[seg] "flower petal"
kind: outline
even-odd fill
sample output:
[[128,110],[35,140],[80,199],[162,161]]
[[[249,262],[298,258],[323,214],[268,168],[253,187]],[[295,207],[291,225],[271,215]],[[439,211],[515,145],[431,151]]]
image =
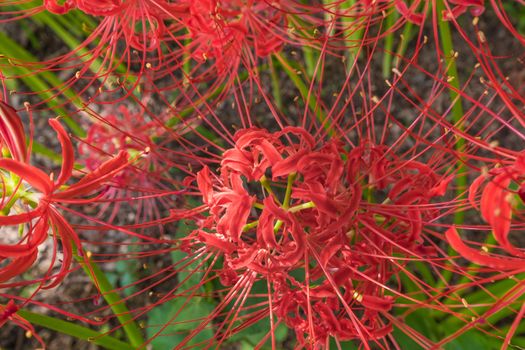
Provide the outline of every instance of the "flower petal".
[[494,236],[500,245],[513,254],[521,255],[523,254],[509,243],[508,236],[510,230],[512,214],[512,206],[507,197],[512,193],[506,188],[509,186],[511,179],[510,175],[505,172],[495,177],[491,182],[489,182],[483,191],[481,199],[480,209],[483,217],[492,227]]
[[48,227],[47,223],[47,219],[40,219],[36,226],[34,227],[32,232],[28,240],[28,243],[16,244],[12,245],[8,244],[0,244],[0,257],[10,257],[10,258],[26,256],[34,252],[43,241],[45,240],[47,232]]
[[508,270],[521,269],[525,264],[525,260],[514,258],[507,258],[495,256],[491,256],[469,247],[463,243],[455,227],[452,227],[446,231],[446,238],[450,245],[462,256],[466,259],[479,265],[486,266],[497,269]]
[[16,111],[12,107],[1,101],[0,102],[0,137],[7,147],[13,159],[24,162],[27,162],[27,150],[25,134],[22,122]]
[[55,182],[57,186],[64,184],[71,176],[73,168],[74,162],[74,149],[68,134],[63,127],[58,121],[57,119],[51,119],[48,121],[51,126],[56,132],[62,149],[62,165],[60,174]]
[[15,258],[6,266],[0,269],[0,283],[8,280],[23,273],[31,267],[36,260],[38,254],[38,250],[34,250],[31,254],[16,258]]
[[96,189],[104,182],[111,179],[115,175],[128,165],[128,155],[126,151],[120,151],[117,156],[105,162],[92,172],[87,174],[75,184],[68,188],[68,189],[53,195],[53,198],[57,199],[74,198],[88,193]]
[[48,194],[53,191],[54,186],[50,179],[48,175],[39,169],[35,167],[17,160],[9,159],[0,159],[0,168],[1,168],[14,173],[26,181],[32,186],[36,189],[43,193]]

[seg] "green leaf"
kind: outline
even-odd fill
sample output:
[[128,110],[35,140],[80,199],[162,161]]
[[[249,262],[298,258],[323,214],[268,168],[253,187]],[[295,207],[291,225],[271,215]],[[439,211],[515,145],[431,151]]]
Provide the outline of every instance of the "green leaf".
[[129,344],[107,335],[102,334],[94,330],[52,317],[35,313],[25,310],[20,310],[16,313],[32,324],[36,325],[75,337],[75,338],[85,340],[98,345],[104,348],[112,350],[132,350],[137,348]]
[[[149,338],[155,337],[151,343],[154,349],[162,350],[171,348],[180,343],[212,313],[215,308],[215,306],[205,298],[193,297],[188,304],[186,299],[181,297],[172,300],[164,304],[153,309],[149,313],[147,332]],[[186,345],[188,346],[195,345],[213,338],[214,334],[214,330],[210,328],[204,328],[204,329],[192,337],[192,338]],[[155,335],[164,327],[160,335]]]
[[138,326],[129,310],[104,273],[96,263],[90,261],[86,264],[83,258],[76,256],[76,260],[80,263],[85,272],[94,283],[95,281],[103,297],[119,321],[131,344],[136,347],[141,346],[144,342],[141,329]]
[[468,350],[472,349],[495,350],[501,348],[502,342],[496,338],[490,337],[483,333],[478,331],[473,330],[465,333],[461,335],[445,345],[444,348],[446,350]]

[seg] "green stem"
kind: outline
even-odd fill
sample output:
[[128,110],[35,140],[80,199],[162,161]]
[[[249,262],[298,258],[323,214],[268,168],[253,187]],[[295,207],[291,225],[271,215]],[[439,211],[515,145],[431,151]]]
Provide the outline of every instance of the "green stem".
[[[439,26],[440,30],[440,35],[442,43],[443,51],[445,55],[445,61],[448,68],[447,73],[450,81],[449,83],[453,89],[448,90],[452,103],[452,120],[456,127],[460,130],[462,129],[462,120],[464,113],[460,95],[457,91],[461,90],[459,75],[457,69],[455,52],[453,48],[451,33],[448,21],[440,20]],[[465,174],[466,168],[460,160],[457,165],[457,173],[459,174],[456,179],[457,191],[458,198],[463,197],[467,184],[467,178]],[[465,139],[459,138],[455,146],[456,149],[460,155],[464,151],[465,143]],[[464,220],[464,212],[456,212],[455,219],[455,224],[462,224]],[[438,3],[437,10],[439,14],[445,8],[441,0],[436,2]]]
[[[133,318],[124,302],[120,297],[103,272],[95,263],[81,257],[77,256],[76,258],[88,276],[98,287],[103,297],[108,304],[122,326],[125,333],[131,344],[136,348],[140,347],[145,342],[141,330]],[[89,262],[86,264],[86,260]]]
[[[286,191],[285,192],[285,197],[283,203],[283,209],[288,210],[290,206],[290,202],[293,184],[296,178],[297,174],[296,173],[292,173],[288,175]],[[283,220],[277,220],[276,224],[274,226],[274,231],[275,233],[281,228],[283,224]]]
[[245,232],[253,228],[258,226],[259,222],[259,220],[255,220],[257,221],[254,221],[243,226],[243,227],[242,231]]
[[[392,53],[394,41],[394,32],[390,31],[386,36],[384,40],[385,40],[383,55],[383,61],[382,65],[383,69],[383,78],[389,78],[391,73],[393,56]],[[395,23],[398,17],[397,12],[393,11],[386,17],[386,26],[385,30],[389,30]]]
[[315,208],[315,204],[313,201],[309,201],[311,202],[308,202],[294,206],[288,209],[289,212],[294,213],[298,212],[302,210],[313,208]]
[[270,68],[270,72],[272,88],[272,93],[275,104],[280,111],[283,107],[280,86],[280,82],[278,72],[276,69],[275,65],[273,63],[274,59],[272,56],[269,62]]
[[307,74],[310,79],[313,79],[313,77],[315,73],[315,69],[317,61],[317,58],[315,52],[312,48],[307,46],[303,46],[302,51],[303,49],[303,54],[305,65],[306,74]]
[[[439,30],[442,48],[447,69],[447,80],[452,88],[448,90],[452,106],[451,111],[452,117],[452,121],[457,129],[462,130],[463,107],[459,92],[461,89],[460,81],[456,63],[456,54],[453,47],[452,37],[449,22],[441,19],[440,15],[445,8],[443,0],[436,0],[436,8],[439,18]],[[465,191],[467,187],[467,183],[466,168],[463,164],[462,159],[459,159],[456,165],[457,170],[456,173],[456,195],[458,200],[464,198]],[[464,221],[464,211],[456,211],[454,217],[454,225],[462,225]],[[455,148],[459,155],[464,151],[465,143],[464,139],[458,137]],[[443,274],[444,281],[449,281],[452,275],[451,269],[446,269]],[[448,247],[451,254],[453,252],[452,248]]]
[[[183,63],[182,70],[184,75],[183,78],[183,85],[189,84],[190,83],[189,78],[191,74],[191,59],[190,50],[184,50],[183,57]],[[191,39],[189,38],[185,40],[184,46],[187,47],[191,44]]]
[[362,40],[363,34],[363,29],[360,23],[354,24],[358,21],[361,21],[360,17],[352,18],[348,12],[355,4],[357,0],[346,0],[341,3],[341,12],[346,15],[341,16],[341,21],[343,25],[345,38],[348,48],[347,55],[347,59],[346,63],[347,71],[349,71],[353,65],[355,60],[357,60],[357,55],[359,51],[361,45],[356,45]]
[[285,193],[285,197],[283,203],[283,207],[284,209],[288,209],[290,205],[291,194],[292,192],[293,184],[297,176],[297,174],[296,173],[292,173],[288,175],[286,192]]
[[308,106],[315,114],[317,118],[323,125],[330,135],[331,135],[335,132],[331,127],[330,123],[326,123],[327,117],[317,99],[315,94],[309,94],[309,88],[302,79],[297,72],[298,71],[297,66],[290,62],[284,57],[279,53],[275,53],[274,56],[279,62],[282,67],[288,76],[292,81],[305,101],[308,99]]
[[261,203],[256,203],[258,202],[254,203],[253,207],[254,205],[254,209],[255,208],[263,210],[264,209],[264,205]]
[[52,317],[35,313],[22,309],[17,312],[17,314],[32,324],[36,325],[65,334],[72,336],[78,339],[82,339],[110,350],[131,350],[136,349],[136,347],[110,336],[106,335],[85,327]]
[[274,193],[269,182],[267,178],[263,175],[259,181],[264,189],[266,190],[269,195],[271,195],[278,203],[278,199],[277,197]]
[[403,32],[400,37],[400,42],[399,42],[394,61],[394,67],[398,68],[400,64],[401,60],[401,57],[404,57],[404,55],[408,47],[408,44],[413,34],[413,23],[407,21],[404,27]]

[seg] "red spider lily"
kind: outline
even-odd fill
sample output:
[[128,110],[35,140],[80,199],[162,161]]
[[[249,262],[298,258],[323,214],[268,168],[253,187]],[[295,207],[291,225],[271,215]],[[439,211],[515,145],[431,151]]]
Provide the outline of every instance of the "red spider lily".
[[[507,276],[507,274],[522,273],[525,268],[525,255],[521,249],[513,245],[509,239],[509,235],[523,226],[523,217],[518,207],[522,207],[518,202],[524,200],[525,158],[523,153],[519,153],[513,164],[484,171],[471,185],[469,191],[469,200],[473,208],[479,210],[483,218],[489,225],[498,244],[495,248],[502,249],[511,256],[490,252],[488,247],[484,245],[480,249],[468,246],[462,239],[454,226],[446,232],[446,237],[451,247],[455,249],[462,257],[485,268],[495,269],[500,272],[500,276]],[[525,293],[523,280],[519,280],[517,284],[501,295],[481,317],[487,318],[507,308]],[[501,349],[507,349],[523,317],[524,308],[523,303],[521,309],[510,326]],[[518,190],[511,190],[512,184],[517,185]],[[478,205],[477,197],[481,190],[481,198]]]
[[[135,0],[131,1],[111,0],[45,0],[43,4],[28,4],[17,11],[5,11],[0,14],[8,19],[0,19],[0,22],[16,20],[16,15],[23,13],[22,18],[46,10],[52,13],[63,15],[72,9],[79,9],[88,15],[99,16],[100,21],[95,28],[87,28],[91,33],[78,47],[63,55],[38,62],[29,62],[16,57],[10,57],[9,65],[19,65],[29,68],[32,74],[43,74],[50,71],[69,71],[69,77],[62,85],[51,87],[53,93],[49,99],[57,97],[70,88],[78,86],[74,99],[76,103],[97,101],[97,97],[103,93],[102,101],[115,100],[127,96],[129,90],[133,90],[137,86],[141,76],[155,66],[162,66],[165,47],[164,41],[171,36],[170,31],[176,32],[181,30],[180,17],[186,13],[187,6],[174,4],[169,1],[149,1]],[[88,101],[82,101],[83,94],[89,92]],[[16,79],[20,77],[11,75],[8,79]],[[6,3],[1,5],[8,7],[13,4]],[[9,14],[15,14],[15,18],[9,18]],[[44,101],[32,107],[36,107],[48,101]]]
[[[331,336],[339,341],[358,339],[365,343],[383,338],[391,332],[393,326],[382,317],[391,309],[397,295],[389,293],[383,286],[403,267],[403,262],[393,263],[384,257],[392,255],[430,259],[437,253],[435,249],[422,243],[423,223],[437,215],[435,211],[423,209],[434,197],[443,195],[450,178],[444,180],[425,164],[397,159],[386,148],[366,143],[348,152],[338,143],[333,141],[316,148],[316,142],[309,132],[302,128],[286,127],[281,132],[271,133],[266,130],[253,128],[239,131],[234,137],[235,147],[224,152],[217,177],[206,166],[194,179],[205,204],[197,211],[210,213],[196,220],[199,226],[186,240],[193,239],[197,251],[204,247],[221,255],[225,262],[218,273],[224,286],[235,286],[248,276],[268,282],[268,302],[277,322],[282,322],[295,331],[299,345],[310,348],[322,347]],[[363,188],[373,189],[391,204],[381,205],[363,200]],[[174,211],[174,217],[194,217],[196,211]],[[254,182],[262,185],[262,193],[251,190]]]
[[[0,167],[3,177],[4,191],[2,205],[4,216],[0,216],[0,225],[23,225],[27,227],[27,231],[16,244],[0,244],[0,260],[8,263],[0,269],[0,282],[4,282],[14,277],[19,276],[32,266],[38,255],[38,247],[47,239],[48,233],[51,230],[55,245],[54,252],[58,250],[56,242],[60,241],[63,253],[62,266],[57,274],[51,276],[51,266],[47,274],[42,280],[43,284],[42,288],[51,288],[57,285],[68,273],[73,257],[73,250],[75,246],[82,254],[82,245],[76,233],[57,208],[57,204],[81,202],[88,203],[95,199],[81,199],[79,198],[95,191],[100,191],[102,185],[128,165],[128,156],[126,152],[122,151],[114,158],[102,164],[95,170],[86,174],[76,183],[66,187],[66,183],[72,176],[74,160],[74,152],[72,144],[66,131],[56,119],[52,119],[48,122],[56,132],[62,147],[62,167],[56,181],[53,175],[48,175],[38,168],[21,159],[0,158]],[[6,185],[15,175],[15,186],[11,189]],[[17,133],[10,136],[16,137]]]
[[[147,51],[159,48],[159,42],[164,36],[166,29],[164,22],[165,19],[172,19],[175,15],[179,15],[185,11],[188,7],[173,4],[168,1],[142,1],[136,0],[132,1],[112,0],[68,0],[61,4],[56,0],[45,0],[44,5],[48,11],[58,14],[64,14],[73,8],[77,8],[87,14],[95,16],[102,16],[108,19],[107,23],[101,23],[99,29],[101,30],[107,26],[119,29],[120,34],[125,38],[127,44],[141,51]],[[137,32],[136,26],[145,26],[144,30]]]
[[192,38],[192,43],[189,49],[193,58],[202,62],[208,59],[214,59],[218,70],[225,69],[239,64],[244,47],[254,47],[256,56],[266,56],[276,51],[282,46],[283,37],[277,33],[287,26],[285,13],[279,7],[279,3],[268,3],[264,1],[259,2],[242,0],[231,1],[211,0],[189,1],[190,15],[185,19]]
[[[434,74],[412,62],[384,87],[379,86],[370,66],[361,67],[358,61],[355,76],[343,75],[344,84],[331,100],[323,95],[323,75],[311,83],[308,95],[293,100],[306,109],[300,118],[293,103],[279,111],[264,93],[265,87],[254,78],[267,106],[248,104],[242,88],[232,96],[240,118],[231,129],[225,116],[232,112],[206,104],[195,113],[204,116],[202,124],[215,134],[207,136],[194,129],[196,135],[173,138],[182,147],[193,147],[186,164],[188,195],[196,197],[202,205],[195,204],[195,197],[187,200],[187,209],[174,209],[172,218],[194,223],[196,227],[190,234],[179,237],[177,248],[186,258],[173,264],[181,277],[168,293],[159,293],[155,306],[175,298],[184,300],[165,327],[183,323],[178,317],[194,300],[211,299],[217,302],[211,312],[186,321],[192,327],[177,348],[191,348],[198,341],[208,347],[219,346],[232,334],[266,323],[268,334],[257,346],[270,343],[278,349],[275,336],[278,325],[287,325],[303,348],[327,348],[330,341],[338,343],[351,339],[364,348],[399,348],[391,330],[396,326],[424,348],[438,348],[462,332],[482,326],[456,313],[455,293],[469,287],[480,291],[489,279],[470,276],[443,250],[444,235],[453,213],[466,210],[468,202],[448,192],[457,163],[465,163],[468,174],[477,173],[475,162],[489,160],[479,151],[506,152],[489,146],[489,140],[496,136],[504,121],[500,110],[491,108],[492,97],[484,94],[478,98],[459,91],[473,106],[466,108],[462,128],[448,121],[448,112],[437,102],[450,87],[440,70]],[[405,324],[405,318],[421,308],[432,308],[446,317],[452,315],[466,327],[433,342]],[[428,95],[421,96],[412,84],[412,71],[423,74],[436,84]],[[412,262],[427,266],[438,282],[431,284],[410,271]],[[456,286],[442,275],[443,270],[468,281]],[[407,293],[401,280],[407,277],[416,285],[416,291]],[[493,277],[498,276],[497,263],[482,270]],[[191,287],[185,286],[183,280],[189,274],[199,279]],[[467,145],[459,151],[454,145],[461,136]],[[401,113],[391,106],[408,103]],[[211,338],[206,342],[201,338],[204,331]],[[165,332],[162,326],[151,340]]]
[[[8,18],[2,21],[12,20],[8,15],[23,13],[22,17],[46,10],[56,14],[65,14],[72,9],[78,9],[89,15],[98,16],[100,21],[81,44],[69,53],[40,62],[27,62],[15,57],[9,57],[9,65],[19,65],[29,68],[34,75],[52,71],[69,71],[69,78],[63,85],[51,87],[54,92],[50,99],[60,95],[69,88],[78,86],[76,104],[84,104],[95,102],[106,103],[126,98],[146,76],[148,81],[167,83],[170,90],[184,89],[187,81],[218,80],[218,84],[233,80],[231,73],[245,67],[252,72],[258,59],[279,51],[285,42],[297,45],[320,46],[317,39],[312,40],[310,31],[325,24],[319,18],[323,9],[320,3],[308,5],[293,0],[265,1],[241,0],[230,1],[218,0],[181,1],[176,3],[171,1],[135,0],[130,1],[114,0],[46,0],[43,5],[28,5],[17,12],[6,11],[0,14]],[[184,70],[185,79],[180,79],[180,72],[187,63],[190,70]],[[22,77],[13,75],[8,79],[16,79]],[[309,33],[305,40],[303,33]],[[213,62],[210,66],[204,62]],[[144,87],[149,90],[149,83]]]
[[[163,215],[158,203],[164,208],[171,208],[173,199],[169,197],[169,186],[174,184],[166,175],[169,169],[158,154],[158,149],[163,147],[161,142],[155,143],[154,139],[160,140],[166,131],[164,127],[159,126],[160,120],[147,121],[146,109],[135,113],[123,105],[114,108],[110,109],[111,113],[106,113],[89,126],[86,138],[78,145],[79,161],[83,163],[89,171],[93,171],[119,150],[124,150],[132,155],[143,154],[133,165],[124,169],[112,179],[113,186],[105,192],[99,200],[104,203],[99,211],[98,218],[102,217],[110,206],[114,204],[110,216],[106,221],[112,223],[120,211],[123,203],[132,205],[136,223],[160,219]],[[158,195],[161,190],[163,195]],[[141,202],[140,197],[145,197]]]
[[[225,113],[209,101],[201,111],[198,103],[191,103],[212,136],[205,135],[181,118],[181,122],[195,133],[191,135],[172,133],[172,143],[155,151],[164,152],[176,175],[188,174],[188,209],[174,209],[171,218],[137,223],[120,229],[148,227],[180,218],[191,219],[198,227],[165,248],[131,254],[103,252],[98,257],[101,261],[158,256],[174,250],[188,255],[167,268],[143,267],[152,275],[118,289],[139,287],[130,297],[138,297],[148,304],[133,311],[133,318],[170,299],[184,300],[170,324],[178,324],[177,313],[194,309],[193,298],[214,300],[214,309],[206,316],[196,315],[188,335],[177,348],[220,345],[228,336],[261,321],[266,322],[273,349],[277,324],[285,325],[294,332],[300,347],[328,347],[329,341],[355,340],[363,348],[399,348],[391,330],[395,326],[426,348],[438,348],[450,337],[435,344],[407,326],[404,319],[417,309],[431,308],[447,316],[452,315],[471,328],[482,327],[465,319],[465,314],[454,311],[460,305],[456,294],[467,288],[481,289],[490,279],[480,279],[444,262],[452,259],[442,249],[441,243],[449,215],[466,207],[466,200],[451,199],[448,189],[456,163],[465,162],[470,173],[472,163],[487,158],[477,153],[480,149],[490,151],[487,142],[507,121],[497,106],[491,111],[490,100],[471,98],[461,89],[460,96],[473,104],[465,112],[463,121],[455,125],[447,120],[447,113],[437,102],[442,92],[450,88],[440,70],[435,76],[413,62],[408,63],[434,83],[430,92],[418,92],[404,70],[384,86],[371,72],[371,60],[362,67],[357,62],[354,69],[356,80],[347,79],[332,101],[325,101],[325,91],[313,82],[304,100],[297,98],[282,111],[276,111],[261,85],[257,85],[269,110],[248,106],[242,92],[233,95],[240,118],[231,129]],[[43,217],[50,207],[59,210],[62,203],[94,203],[94,199],[77,199],[89,193],[81,188],[65,197],[59,195],[74,188],[78,183],[65,190],[45,174],[32,171],[34,167],[27,165],[21,186],[32,185],[40,194],[24,208],[26,212],[40,211],[28,223],[31,233],[20,244],[29,250],[47,237],[37,229],[47,226],[59,228],[53,235],[62,241],[63,250],[69,249],[64,241],[74,241],[75,233],[62,233],[57,223],[62,215]],[[109,116],[105,124],[95,125],[87,140],[96,152],[87,164],[92,173],[104,174],[106,153],[113,153],[115,144],[133,153],[141,150],[138,144],[150,146],[153,136],[129,121],[131,130]],[[467,250],[452,229],[445,235],[453,247],[467,257],[485,264],[490,278],[510,261]],[[491,209],[486,195],[486,220],[503,233],[506,229],[503,218]],[[412,262],[426,266],[437,283],[429,284],[412,271]],[[492,192],[501,202],[505,195],[497,186],[510,186],[495,171]],[[212,330],[214,340],[197,345],[190,343],[201,330]],[[230,28],[242,43],[252,43],[252,38],[237,23]],[[465,277],[469,282],[455,286],[441,274],[443,270]],[[12,172],[28,162],[20,160],[4,169]],[[407,291],[401,278],[411,279],[416,291]],[[155,183],[158,197],[173,191]],[[34,263],[23,255],[19,265],[24,270]],[[466,146],[459,150],[454,146],[457,138],[466,138]],[[303,118],[297,116],[296,104],[306,106]],[[123,185],[130,186],[131,178],[115,177]],[[187,163],[174,158],[187,150]],[[184,282],[192,277],[200,278],[188,288]],[[117,241],[105,248],[123,249]],[[11,154],[17,146],[4,141]],[[206,39],[200,43],[197,34],[194,43],[207,47]],[[171,286],[163,289],[153,290],[162,282]],[[144,291],[152,294],[151,300],[144,298]],[[191,202],[197,199],[204,204],[198,206]],[[275,45],[262,46],[272,51]],[[281,45],[279,37],[272,44]],[[235,58],[240,51],[230,51]]]

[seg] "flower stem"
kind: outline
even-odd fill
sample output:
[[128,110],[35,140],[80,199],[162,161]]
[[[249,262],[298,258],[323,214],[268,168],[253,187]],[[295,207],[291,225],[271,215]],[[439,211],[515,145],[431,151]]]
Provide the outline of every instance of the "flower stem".
[[397,48],[395,57],[394,62],[394,67],[398,68],[401,61],[401,57],[404,57],[404,55],[406,51],[411,38],[412,38],[413,34],[413,28],[414,24],[411,22],[407,21],[403,29],[403,33],[400,36],[400,40]]
[[[452,38],[449,23],[439,18],[439,30],[442,48],[445,56],[445,62],[447,66],[447,73],[450,86],[449,93],[452,105],[452,120],[458,130],[462,130],[462,120],[464,113],[460,94],[456,91],[460,91],[460,81],[456,63],[456,55],[453,46]],[[465,174],[465,167],[460,159],[457,164],[457,175],[456,179],[457,193],[458,198],[464,197],[464,192],[467,185],[467,178]],[[464,151],[465,143],[465,139],[458,138],[455,145],[456,151],[460,154]],[[461,225],[464,221],[464,211],[457,211],[455,214],[454,224]],[[439,17],[445,8],[442,0],[438,0],[436,9]]]
[[294,181],[295,181],[297,175],[296,173],[292,173],[288,175],[286,192],[285,193],[285,197],[283,203],[283,207],[284,209],[288,209],[290,205],[291,194]]
[[253,228],[258,226],[259,222],[259,220],[255,220],[257,221],[254,221],[243,226],[243,227],[242,231],[245,232]]
[[333,136],[334,130],[329,122],[326,115],[314,94],[309,93],[309,88],[303,80],[299,75],[300,71],[296,65],[289,61],[279,53],[275,53],[274,56],[278,61],[285,72],[292,81],[304,100],[307,104],[311,111],[313,111],[317,118],[329,135]]
[[340,6],[341,12],[347,11],[344,16],[341,16],[341,20],[344,28],[345,28],[344,35],[346,42],[347,48],[348,46],[346,65],[347,71],[351,71],[350,70],[354,63],[358,58],[357,56],[359,52],[363,35],[364,24],[358,22],[362,22],[362,18],[358,17],[353,17],[349,15],[349,10],[355,6],[356,0],[346,0],[341,2]]
[[102,296],[108,304],[122,326],[125,333],[131,344],[134,348],[138,348],[145,342],[141,331],[127,307],[103,272],[98,266],[98,265],[87,258],[85,259],[77,255],[76,254],[76,259],[81,265],[84,270],[91,280],[97,285]]
[[[456,63],[456,54],[454,50],[453,45],[450,27],[448,22],[439,17],[439,31],[445,62],[447,69],[447,80],[450,85],[449,94],[452,105],[451,111],[452,113],[452,121],[457,129],[462,130],[462,119],[464,114],[463,107],[459,92],[461,88],[459,76]],[[456,195],[458,200],[464,198],[467,185],[466,169],[460,157],[456,165]],[[462,225],[464,221],[464,212],[459,210],[454,213],[454,225]],[[462,154],[465,147],[465,140],[462,138],[457,138],[455,148],[458,154]],[[452,273],[451,269],[445,269],[439,284],[450,281]],[[442,12],[445,8],[443,0],[436,0],[436,10],[440,17]],[[449,246],[449,253],[453,254],[453,249]]]
[[[290,203],[292,188],[297,175],[296,173],[292,173],[288,175],[287,186],[283,203],[283,209],[288,210],[290,206]],[[274,226],[274,231],[275,233],[281,228],[283,224],[283,220],[277,220],[276,224]]]
[[294,213],[307,209],[314,208],[316,207],[314,202],[313,201],[309,201],[311,202],[308,202],[291,207],[288,211],[292,213]]
[[[391,73],[393,56],[392,52],[394,41],[394,32],[390,31],[386,36],[384,40],[385,41],[383,55],[383,61],[382,65],[383,71],[383,78],[389,78]],[[385,30],[389,30],[395,23],[397,18],[397,11],[393,11],[386,17],[386,26]]]
[[264,189],[266,190],[269,195],[271,195],[274,199],[274,200],[278,202],[278,198],[277,197],[274,193],[267,178],[263,175],[259,181]]
[[270,74],[271,78],[272,90],[272,94],[276,105],[278,109],[282,110],[283,107],[280,86],[279,75],[277,70],[274,64],[273,63],[274,58],[272,56],[269,61]]

